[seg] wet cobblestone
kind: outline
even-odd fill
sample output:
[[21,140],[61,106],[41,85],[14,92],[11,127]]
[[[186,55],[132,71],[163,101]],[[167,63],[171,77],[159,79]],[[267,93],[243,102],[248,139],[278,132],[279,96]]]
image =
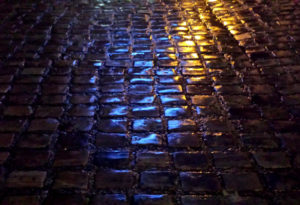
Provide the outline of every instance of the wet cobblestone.
[[284,0],[273,1],[237,0],[81,0],[16,1],[0,1],[0,205],[68,205],[156,205],[241,204],[280,204],[298,205],[300,201],[300,180],[298,175],[300,167],[300,122],[300,6],[296,2]]

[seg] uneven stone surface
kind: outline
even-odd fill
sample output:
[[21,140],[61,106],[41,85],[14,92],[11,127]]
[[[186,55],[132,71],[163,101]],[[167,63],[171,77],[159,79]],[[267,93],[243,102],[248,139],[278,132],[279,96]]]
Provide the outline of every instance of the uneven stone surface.
[[70,0],[11,1],[2,0],[0,4],[0,205],[183,205],[222,204],[295,205],[300,203],[300,131],[300,3],[296,0],[261,1],[257,0]]

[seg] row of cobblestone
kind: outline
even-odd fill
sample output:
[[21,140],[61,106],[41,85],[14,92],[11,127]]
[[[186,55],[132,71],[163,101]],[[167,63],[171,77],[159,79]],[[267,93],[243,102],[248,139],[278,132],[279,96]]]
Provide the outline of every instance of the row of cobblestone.
[[299,169],[300,165],[299,144],[300,73],[299,54],[300,50],[299,33],[300,7],[288,1],[280,0],[281,6],[278,11],[261,1],[247,0],[206,0],[108,1],[102,0],[54,1],[26,1],[0,2],[0,59],[0,204],[11,205],[71,204],[86,205],[134,204],[139,205],[248,204],[299,204]]

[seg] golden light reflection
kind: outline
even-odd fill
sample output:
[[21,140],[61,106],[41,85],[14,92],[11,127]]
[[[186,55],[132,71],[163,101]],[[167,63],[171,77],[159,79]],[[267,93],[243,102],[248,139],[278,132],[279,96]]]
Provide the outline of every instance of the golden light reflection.
[[176,33],[179,35],[186,35],[188,33],[186,32],[180,31]]
[[223,3],[219,3],[219,2],[215,4],[214,5],[214,10],[216,8],[220,8],[222,10],[228,10],[225,8],[224,7]]
[[204,54],[202,55],[203,59],[209,60],[213,59],[217,59],[219,57],[216,55],[208,55]]
[[201,31],[193,32],[194,35],[207,35],[207,31],[205,30]]
[[195,40],[206,40],[207,39],[206,35],[196,35],[194,36]]
[[171,59],[176,60],[176,54],[167,54],[167,56]]
[[226,27],[230,30],[236,29],[236,26],[234,25],[230,25]]
[[178,51],[183,53],[187,52],[186,53],[196,52],[196,48],[194,47],[178,47]]
[[178,42],[178,46],[188,46],[186,47],[191,46],[195,46],[196,45],[194,41],[186,40],[188,41],[182,41]]
[[199,57],[200,56],[196,53],[187,53],[185,56],[186,59],[198,59]]
[[190,76],[195,75],[203,75],[203,77],[206,73],[205,74],[205,69],[203,68],[198,68],[188,67],[184,69],[183,74],[184,75],[192,75]]
[[180,63],[182,64],[180,65],[185,66],[202,66],[202,64],[200,60],[187,60]]
[[201,29],[206,29],[205,26],[201,25],[202,26],[191,26],[191,29],[194,31],[203,30]]
[[187,26],[187,22],[185,21],[178,23],[179,26]]
[[167,47],[163,49],[165,52],[174,53],[175,52],[175,48],[173,47]]
[[221,20],[224,21],[234,21],[237,20],[233,17],[222,17]]
[[223,23],[225,26],[230,25],[232,25],[236,23],[232,21],[223,21]]
[[181,76],[174,76],[173,78],[176,82],[180,80],[181,78]]
[[198,84],[200,82],[206,81],[206,79],[207,81],[206,76],[198,76],[196,77],[190,77],[188,80],[189,83],[192,84]]
[[213,40],[203,40],[201,41],[197,41],[197,45],[202,46],[214,45],[214,44]]
[[191,35],[185,35],[184,34],[183,39],[190,40],[194,37]]
[[183,8],[187,7],[191,7],[195,4],[192,2],[183,2],[182,7],[183,5]]
[[199,16],[201,20],[203,20],[207,19],[207,15],[204,14],[200,14]]
[[181,26],[179,27],[172,28],[172,30],[177,31],[188,31],[188,28],[186,27]]
[[[247,20],[240,18],[243,16],[237,11],[233,11],[239,8],[237,3],[218,0],[207,0],[203,2],[186,0],[180,4],[175,5],[185,9],[181,12],[177,12],[179,17],[185,21],[174,22],[172,28],[168,27],[169,31],[173,31],[170,36],[169,39],[176,42],[178,51],[179,57],[174,54],[169,55],[170,59],[175,59],[175,57],[181,58],[180,65],[185,67],[185,75],[189,75],[196,76],[192,80],[196,82],[197,81],[205,80],[204,77],[196,77],[198,75],[205,75],[206,70],[197,68],[203,66],[200,56],[205,60],[205,64],[210,65],[207,66],[208,72],[214,72],[219,69],[217,64],[211,63],[220,58],[220,56],[216,55],[204,54],[212,52],[211,46],[218,46],[218,42],[215,42],[211,34],[215,37],[219,35],[223,35],[224,31],[222,27],[212,22],[212,18],[216,18],[222,25],[226,27],[231,34],[233,34],[236,40],[241,39],[248,38],[247,34],[240,35],[241,33],[241,26],[245,26]],[[212,17],[211,12],[215,13],[215,17]],[[202,54],[197,54],[199,48],[201,53]],[[207,4],[210,6],[211,10],[207,8]],[[193,69],[186,67],[194,67]],[[176,40],[181,39],[181,42]]]
[[221,7],[219,7],[211,9],[215,12],[220,11],[228,11],[226,9]]
[[232,29],[228,31],[233,35],[235,35],[239,33],[239,31],[237,30]]

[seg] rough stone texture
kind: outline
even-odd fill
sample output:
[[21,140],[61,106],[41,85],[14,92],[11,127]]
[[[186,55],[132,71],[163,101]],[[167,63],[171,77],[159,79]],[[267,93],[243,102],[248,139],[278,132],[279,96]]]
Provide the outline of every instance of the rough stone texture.
[[77,166],[83,166],[87,165],[88,161],[89,154],[88,151],[84,150],[82,151],[61,151],[56,154],[53,166],[56,167],[60,167]]
[[14,1],[2,0],[0,4],[0,205],[66,205],[155,205],[244,204],[299,204],[300,132],[300,9],[298,1],[282,0],[273,1],[245,0],[228,1],[224,0],[68,0]]
[[220,181],[217,176],[209,174],[205,174],[194,172],[181,172],[180,174],[180,178],[183,190],[189,192],[217,192],[221,190],[221,186]]
[[4,205],[8,204],[11,205],[16,205],[20,204],[27,205],[40,205],[40,197],[36,195],[31,195],[33,196],[27,195],[29,196],[8,196],[4,198],[1,204]]
[[177,184],[176,176],[175,174],[168,171],[146,171],[141,173],[140,180],[141,187],[147,189],[170,189],[170,190],[174,189],[176,184]]
[[153,195],[139,194],[134,196],[134,204],[141,205],[145,205],[149,204],[156,205],[173,205],[175,204],[174,199],[174,197],[167,195]]
[[77,172],[70,171],[66,171],[62,172],[58,172],[54,182],[53,189],[69,189],[73,188],[85,190],[88,188],[88,174],[84,172]]
[[222,176],[224,180],[226,189],[232,191],[258,191],[262,190],[262,186],[258,177],[255,173],[231,173],[229,174],[223,174]]
[[137,180],[137,174],[134,172],[126,170],[101,170],[96,173],[95,181],[96,179],[96,188],[99,189],[110,189],[125,190],[134,186]]
[[129,203],[126,197],[126,195],[122,194],[97,194],[92,200],[92,205],[114,205],[112,204],[121,205],[128,205]]
[[44,186],[44,182],[46,178],[46,174],[48,173],[41,171],[15,171],[9,174],[6,184],[6,187],[11,188],[41,188]]
[[272,169],[281,168],[286,168],[290,167],[290,160],[286,154],[287,153],[277,152],[260,152],[258,153],[253,153],[254,157],[258,164],[259,165],[265,168],[274,168]]

